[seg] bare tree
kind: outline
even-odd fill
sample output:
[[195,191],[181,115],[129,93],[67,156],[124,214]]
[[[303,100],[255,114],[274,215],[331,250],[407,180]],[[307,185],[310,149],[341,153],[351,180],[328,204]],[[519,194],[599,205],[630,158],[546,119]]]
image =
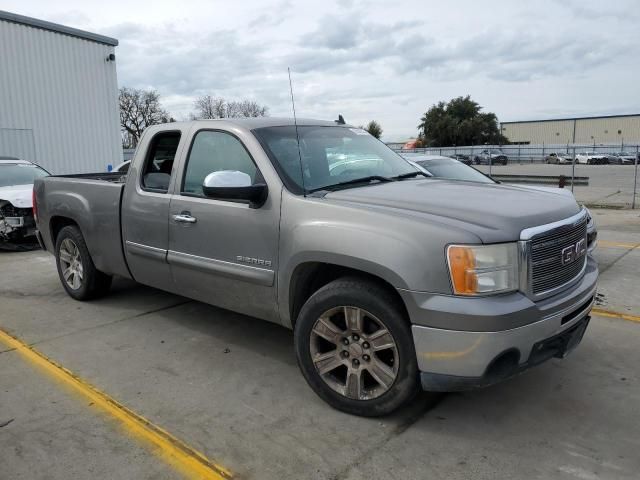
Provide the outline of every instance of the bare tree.
[[191,116],[198,119],[208,119],[225,118],[227,109],[226,102],[222,97],[214,97],[210,95],[204,95],[199,97],[194,101],[194,106],[197,112]]
[[268,116],[268,107],[261,105],[254,101],[250,100],[243,100],[239,101],[232,101],[227,103],[227,117],[257,117]]
[[119,94],[120,116],[121,126],[123,130],[123,144],[128,143],[127,147],[135,147],[137,144],[144,130],[148,126],[175,121],[162,107],[160,103],[160,94],[155,90],[146,90],[121,87]]
[[197,98],[194,102],[195,112],[190,115],[192,119],[207,119],[224,118],[253,117],[268,116],[268,107],[251,100],[228,101],[220,97],[214,97],[210,95],[204,95]]

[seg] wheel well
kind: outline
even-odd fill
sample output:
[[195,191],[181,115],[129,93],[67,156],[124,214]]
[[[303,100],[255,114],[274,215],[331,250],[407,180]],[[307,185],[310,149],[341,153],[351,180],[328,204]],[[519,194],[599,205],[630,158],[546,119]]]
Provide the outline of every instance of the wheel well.
[[398,306],[402,311],[404,317],[408,319],[408,315],[405,304],[397,290],[390,283],[379,277],[356,269],[333,264],[318,262],[309,262],[300,265],[296,268],[291,278],[289,286],[289,309],[291,322],[291,326],[295,328],[295,323],[298,315],[302,307],[309,298],[318,290],[329,283],[339,278],[347,276],[354,277],[359,277],[365,280],[373,281],[386,290],[396,299]]
[[67,217],[57,216],[51,218],[50,222],[50,226],[51,238],[53,246],[55,247],[58,235],[61,230],[66,226],[73,225],[77,226],[77,223],[73,220]]

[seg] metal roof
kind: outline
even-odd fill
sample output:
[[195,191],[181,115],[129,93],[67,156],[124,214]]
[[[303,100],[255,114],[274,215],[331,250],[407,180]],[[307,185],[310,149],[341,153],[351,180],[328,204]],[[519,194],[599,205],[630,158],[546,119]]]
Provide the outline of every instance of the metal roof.
[[631,117],[640,117],[640,114],[623,114],[619,115],[615,115],[593,116],[581,117],[561,118],[557,118],[537,120],[524,120],[520,121],[500,122],[501,125],[513,124],[524,123],[540,123],[544,122],[567,121],[581,120],[604,119],[620,118]]
[[11,22],[58,33],[112,46],[118,46],[118,40],[113,38],[85,31],[50,22],[5,11],[0,10],[0,20]]

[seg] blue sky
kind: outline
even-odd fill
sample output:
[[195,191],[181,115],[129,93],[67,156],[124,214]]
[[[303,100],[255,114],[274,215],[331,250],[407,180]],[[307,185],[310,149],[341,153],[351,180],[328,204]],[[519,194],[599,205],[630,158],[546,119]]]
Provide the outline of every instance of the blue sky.
[[206,93],[231,99],[250,98],[269,106],[271,115],[291,115],[286,68],[291,66],[298,116],[333,119],[341,112],[349,123],[362,124],[374,118],[381,123],[387,140],[397,140],[415,135],[420,116],[434,103],[467,94],[504,121],[572,116],[640,112],[638,47],[640,43],[640,10],[636,1],[543,1],[529,2],[499,1],[409,1],[351,0],[335,1],[251,0],[226,1],[184,0],[179,2],[64,0],[3,0],[3,9],[119,38],[117,57],[119,83],[126,86],[159,89],[166,107],[178,120],[187,117],[195,97]]

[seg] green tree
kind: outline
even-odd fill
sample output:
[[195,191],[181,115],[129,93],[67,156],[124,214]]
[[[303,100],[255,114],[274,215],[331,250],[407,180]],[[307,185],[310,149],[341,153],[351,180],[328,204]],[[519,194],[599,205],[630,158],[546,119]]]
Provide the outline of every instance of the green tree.
[[382,136],[383,130],[380,124],[374,120],[373,120],[371,121],[370,121],[365,129],[369,133],[373,136],[378,139]]
[[446,103],[442,101],[428,109],[418,126],[420,137],[424,139],[426,146],[441,147],[460,145],[501,144],[509,141],[499,132],[497,117],[493,112],[481,112],[482,107],[468,96],[455,98]]

